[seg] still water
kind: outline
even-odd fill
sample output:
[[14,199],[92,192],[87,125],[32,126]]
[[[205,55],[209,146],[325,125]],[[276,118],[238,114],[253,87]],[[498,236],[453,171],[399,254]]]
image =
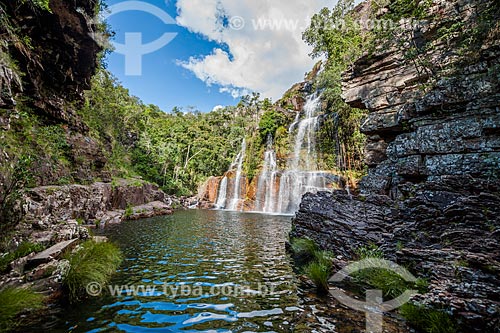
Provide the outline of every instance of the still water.
[[64,311],[57,331],[88,332],[290,332],[290,321],[297,312],[297,291],[290,260],[285,251],[285,242],[291,226],[290,217],[220,211],[191,210],[178,212],[171,216],[123,223],[107,229],[105,235],[121,247],[125,256],[125,260],[111,282],[111,290],[106,285],[101,296],[91,298]]

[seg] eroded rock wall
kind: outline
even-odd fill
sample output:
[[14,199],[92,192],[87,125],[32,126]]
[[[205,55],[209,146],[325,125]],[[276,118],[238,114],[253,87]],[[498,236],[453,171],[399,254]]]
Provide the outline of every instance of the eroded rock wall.
[[[100,2],[93,0],[75,1],[53,0],[49,2],[50,11],[36,5],[34,1],[1,1],[0,2],[0,34],[3,38],[0,42],[0,128],[4,131],[0,136],[0,166],[15,163],[20,154],[31,155],[41,155],[32,163],[37,175],[34,180],[37,185],[47,185],[57,183],[62,179],[70,181],[89,183],[98,177],[104,180],[110,179],[110,174],[104,170],[107,160],[105,156],[106,145],[91,137],[88,127],[77,113],[85,90],[90,89],[91,78],[95,72],[99,62],[99,53],[103,50],[91,36],[98,29],[93,20]],[[28,126],[56,126],[61,129],[68,148],[65,157],[68,161],[67,165],[61,164],[55,167],[50,155],[38,150],[37,147],[23,147],[23,141],[30,142],[24,136]]]
[[17,232],[12,241],[20,243],[24,240],[51,245],[58,241],[80,237],[73,229],[76,225],[99,226],[104,226],[109,223],[117,223],[125,219],[135,219],[170,214],[176,199],[168,196],[156,186],[148,183],[121,180],[114,183],[96,183],[89,185],[45,186],[27,190],[24,195],[22,202],[24,221],[16,227]]
[[[383,250],[386,257],[410,268],[412,273],[429,281],[429,291],[413,300],[451,313],[465,332],[500,332],[500,210],[500,130],[500,73],[499,12],[496,2],[483,0],[453,1],[434,0],[429,12],[431,18],[408,30],[402,30],[389,41],[357,60],[343,76],[343,96],[351,106],[368,110],[369,114],[361,129],[367,136],[366,157],[369,173],[360,184],[361,196],[352,196],[342,191],[305,195],[299,211],[294,219],[292,236],[313,238],[322,248],[332,250],[337,256],[336,267],[340,268],[357,257],[356,250],[373,243]],[[477,37],[478,24],[489,27],[480,44],[464,44],[460,36]],[[457,22],[462,22],[462,28],[443,39],[443,31]],[[418,58],[410,59],[408,51],[416,52]],[[486,13],[489,21],[483,22]]]
[[[397,195],[397,185],[409,181],[417,183],[448,175],[482,177],[500,167],[500,62],[499,58],[500,50],[498,19],[498,9],[493,1],[478,0],[472,1],[440,1],[434,1],[430,11],[431,20],[420,23],[414,29],[401,31],[392,42],[380,45],[375,54],[365,54],[344,74],[343,97],[348,104],[368,110],[369,114],[361,129],[369,137],[366,149],[366,163],[370,167],[369,176],[362,184],[361,188],[364,192]],[[489,31],[478,44],[467,44],[466,38],[480,38],[473,29],[481,29],[490,24]],[[461,29],[449,35],[444,35],[444,30],[457,23],[463,24]]]

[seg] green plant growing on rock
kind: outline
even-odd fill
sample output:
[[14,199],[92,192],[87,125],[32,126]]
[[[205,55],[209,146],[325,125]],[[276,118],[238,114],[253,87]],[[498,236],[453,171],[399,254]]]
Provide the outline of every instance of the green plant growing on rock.
[[127,219],[128,219],[134,214],[134,210],[132,206],[130,205],[128,205],[125,210],[124,214],[124,218]]
[[[427,292],[428,284],[425,279],[420,278],[414,283],[408,282],[396,273],[386,269],[370,268],[356,272],[352,277],[355,283],[362,285],[366,285],[381,290],[385,296],[393,298],[397,297],[409,289],[415,289],[422,293]],[[359,258],[359,260],[376,260],[384,258],[384,254],[376,245],[372,244],[372,245],[360,247],[355,251]]]
[[359,247],[355,252],[358,256],[360,260],[370,258],[377,258],[382,259],[384,256],[383,252],[376,246],[376,245],[372,244],[371,245]]
[[316,286],[318,293],[325,294],[329,289],[328,280],[331,274],[331,267],[332,269],[331,262],[329,265],[325,265],[323,262],[313,261],[307,265],[304,269],[305,274],[311,279]]
[[70,268],[63,278],[63,286],[66,288],[70,302],[74,302],[80,300],[84,295],[86,288],[89,283],[97,283],[102,287],[106,284],[113,273],[115,273],[123,258],[121,251],[116,245],[108,242],[97,243],[93,241],[86,241],[73,253],[66,254],[65,257],[69,262]]
[[2,221],[0,224],[0,232],[3,233],[13,224],[17,223],[17,217],[13,209],[16,201],[21,198],[21,190],[27,186],[32,181],[32,174],[30,169],[33,163],[32,157],[28,155],[20,155],[17,159],[0,165],[0,220]]
[[51,12],[50,5],[50,0],[22,0],[21,3],[27,3],[32,7],[36,9],[40,9],[46,11]]
[[302,257],[306,257],[309,261],[310,260],[315,257],[314,256],[317,251],[319,251],[319,248],[313,240],[306,238],[295,238],[291,240],[291,246],[293,253],[297,255]]
[[20,323],[16,318],[21,312],[37,310],[43,307],[43,296],[29,289],[8,287],[0,291],[0,332],[10,332]]
[[318,293],[323,294],[327,292],[329,288],[328,284],[328,280],[331,275],[333,266],[332,261],[333,254],[329,251],[322,251],[313,240],[305,238],[297,238],[291,240],[291,248],[296,258],[298,265],[303,267],[303,271],[316,286]]
[[9,264],[13,261],[19,258],[26,256],[31,253],[43,251],[45,247],[41,244],[36,244],[29,242],[22,242],[15,251],[6,254],[0,257],[0,273],[5,272],[9,269]]
[[411,326],[428,333],[453,333],[457,332],[457,326],[452,319],[452,318],[448,313],[434,309],[426,308],[425,306],[408,303],[400,308],[399,312],[408,322]]

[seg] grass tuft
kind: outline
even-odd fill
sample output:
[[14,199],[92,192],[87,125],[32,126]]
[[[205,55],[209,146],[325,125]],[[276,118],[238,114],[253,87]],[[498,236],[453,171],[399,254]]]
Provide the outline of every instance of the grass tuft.
[[[391,298],[397,297],[409,289],[415,289],[424,294],[428,288],[427,280],[419,278],[415,283],[405,281],[401,276],[394,272],[389,270],[376,268],[371,268],[360,271],[353,274],[352,277],[355,283],[362,285],[367,285],[371,288],[382,290],[384,296]],[[374,245],[364,247],[360,247],[356,252],[360,260],[383,259],[384,255],[380,249]]]
[[292,250],[294,253],[299,266],[304,266],[303,271],[316,286],[318,293],[326,293],[329,289],[328,280],[332,272],[332,260],[333,254],[328,251],[321,251],[314,241],[306,238],[300,238],[296,239],[293,239],[291,243]]
[[294,238],[291,242],[291,246],[294,253],[295,254],[301,257],[307,257],[311,259],[313,258],[315,253],[319,251],[319,248],[313,240],[306,238]]
[[311,279],[316,286],[319,293],[326,293],[329,289],[328,280],[330,276],[330,269],[319,262],[313,261],[305,267],[305,272],[307,276]]
[[357,249],[355,252],[358,256],[360,260],[371,258],[376,258],[381,259],[385,258],[383,252],[375,245],[374,244],[367,246],[363,246]]
[[15,320],[17,315],[24,311],[41,309],[43,306],[43,296],[29,289],[8,287],[0,292],[0,332],[7,332],[12,330],[19,322]]
[[93,241],[85,241],[77,252],[66,255],[65,258],[69,261],[70,267],[63,279],[63,284],[67,290],[70,302],[78,301],[84,296],[87,285],[92,282],[98,283],[102,286],[108,282],[110,277],[116,270],[123,259],[122,254],[118,247],[109,242],[97,243]]
[[400,308],[400,313],[408,322],[412,326],[427,333],[453,333],[457,332],[457,326],[453,321],[451,316],[446,312],[424,307],[424,306],[407,303]]
[[134,210],[132,206],[130,205],[128,205],[125,210],[124,214],[124,218],[127,219],[128,219],[134,214]]

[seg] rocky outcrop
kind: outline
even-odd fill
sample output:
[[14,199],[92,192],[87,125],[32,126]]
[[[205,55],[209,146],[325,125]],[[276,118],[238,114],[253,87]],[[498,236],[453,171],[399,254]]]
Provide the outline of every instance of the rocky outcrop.
[[197,196],[199,203],[199,207],[206,209],[210,209],[215,207],[215,203],[217,202],[219,186],[222,179],[222,177],[210,177],[207,181],[198,188],[198,192]]
[[23,200],[24,220],[29,223],[35,223],[40,227],[56,224],[62,221],[77,220],[92,223],[101,219],[107,211],[124,210],[130,207],[140,206],[153,202],[161,202],[167,205],[171,205],[173,199],[169,197],[155,185],[137,180],[116,180],[112,183],[95,183],[91,185],[43,186],[32,189],[26,191]]
[[[4,62],[0,69],[3,84],[1,104],[6,105],[12,105],[17,97],[17,93],[21,92],[33,98],[33,105],[50,117],[80,129],[84,126],[71,108],[67,108],[65,101],[71,101],[79,98],[85,89],[89,89],[91,77],[94,73],[98,64],[97,55],[102,49],[90,35],[97,29],[93,20],[97,1],[89,0],[74,2],[69,2],[62,0],[50,0],[50,11],[35,6],[31,1],[2,1],[0,15],[2,19],[2,25],[0,29],[10,42],[7,48],[2,48],[3,53],[7,53],[11,59],[18,64],[14,67]],[[15,75],[16,70],[24,75]]]
[[376,195],[353,197],[342,191],[331,193],[323,192],[316,195],[306,194],[294,221],[293,237],[309,237],[323,248],[333,251],[336,255],[335,264],[338,271],[357,256],[358,249],[374,244],[385,253],[385,257],[409,268],[416,275],[429,281],[428,292],[415,297],[413,301],[449,311],[462,323],[466,332],[498,332],[500,325],[498,314],[500,310],[500,246],[500,182],[496,185],[472,178],[446,177],[438,181],[409,186],[404,189],[405,200],[393,200],[386,196]]
[[[50,294],[55,290],[59,290],[66,263],[60,256],[63,252],[75,246],[81,241],[91,238],[89,228],[103,228],[110,224],[119,223],[124,220],[135,220],[173,213],[172,206],[180,207],[181,203],[175,198],[168,196],[156,186],[136,179],[137,180],[115,180],[111,183],[95,183],[91,185],[44,186],[26,190],[21,200],[22,208],[23,222],[17,225],[8,245],[12,254],[22,244],[36,244],[36,250],[41,247],[47,249],[38,253],[32,253],[22,258],[18,258],[9,264],[6,271],[0,272],[5,274],[0,276],[0,287],[10,285],[17,286],[25,283],[39,291]],[[93,237],[97,241],[103,241],[104,237]]]
[[[337,256],[336,263],[337,269],[357,258],[356,249],[373,243],[382,250],[387,258],[409,267],[412,273],[429,281],[429,291],[416,297],[412,301],[448,311],[458,321],[465,332],[500,332],[500,282],[498,278],[500,270],[500,184],[498,171],[500,167],[500,81],[498,75],[500,52],[498,21],[500,14],[493,0],[449,1],[435,0],[429,10],[431,20],[423,21],[376,48],[374,53],[363,55],[343,76],[343,96],[351,106],[366,109],[369,113],[361,129],[368,137],[366,156],[369,173],[360,184],[361,195],[352,197],[342,191],[306,195],[294,220],[293,236],[313,238],[322,248],[332,250]],[[468,44],[459,36],[468,36],[480,44]],[[463,22],[462,28],[448,33],[456,22]]]
[[[357,60],[350,70],[344,74],[343,96],[349,105],[369,110],[369,114],[361,129],[368,136],[366,162],[370,168],[370,176],[360,187],[364,192],[396,195],[392,191],[401,183],[408,181],[424,181],[447,175],[467,175],[479,177],[500,168],[500,137],[499,133],[500,81],[498,76],[500,47],[498,27],[493,23],[498,21],[498,11],[492,1],[477,0],[473,1],[435,1],[430,9],[431,21],[423,21],[412,30],[403,30],[392,43],[383,46],[374,54],[367,54]],[[444,31],[458,22],[467,28],[465,32],[458,30],[447,36]],[[479,44],[466,44],[465,36],[471,39],[481,39]],[[489,25],[489,31],[480,35],[477,31]],[[410,60],[413,54],[417,54],[416,59]]]
[[173,213],[173,207],[181,207],[181,203],[175,198],[168,196],[155,185],[137,180],[116,180],[112,183],[95,183],[91,185],[44,186],[25,191],[19,213],[22,217],[23,222],[18,225],[10,243],[14,246],[28,240],[33,243],[40,243],[46,246],[52,245],[58,242],[78,238],[84,239],[88,237],[88,227],[103,227],[109,224],[118,223],[124,220],[145,218],[162,215],[167,215]]

